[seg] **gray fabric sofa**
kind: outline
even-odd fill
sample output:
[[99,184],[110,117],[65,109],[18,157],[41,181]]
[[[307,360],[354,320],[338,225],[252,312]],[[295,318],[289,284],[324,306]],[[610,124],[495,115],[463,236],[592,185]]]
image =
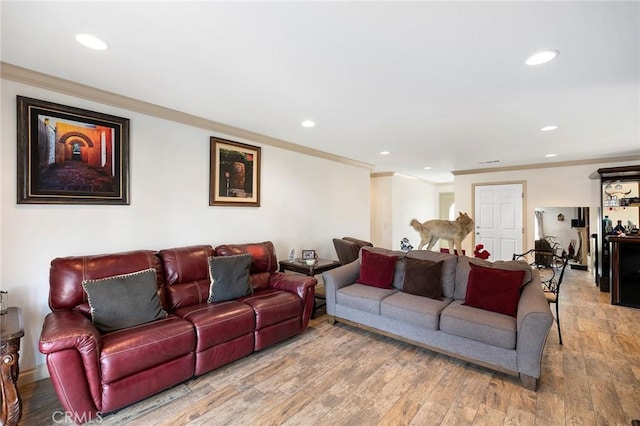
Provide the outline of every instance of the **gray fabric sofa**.
[[[359,260],[322,274],[326,293],[326,306],[329,322],[333,324],[337,321],[385,335],[454,357],[509,374],[519,376],[524,387],[537,391],[540,377],[542,355],[546,339],[553,321],[553,317],[543,293],[538,271],[531,269],[525,262],[515,261],[490,263],[479,259],[422,250],[415,250],[407,253],[366,247],[361,250]],[[516,317],[497,313],[464,305],[471,262],[480,265],[506,269],[525,269],[525,285],[521,288]],[[401,292],[404,278],[404,256],[438,262],[443,261],[441,281],[443,288],[443,301]],[[395,268],[393,287],[389,290],[356,283],[359,275],[363,250],[371,250],[379,253],[399,256]]]

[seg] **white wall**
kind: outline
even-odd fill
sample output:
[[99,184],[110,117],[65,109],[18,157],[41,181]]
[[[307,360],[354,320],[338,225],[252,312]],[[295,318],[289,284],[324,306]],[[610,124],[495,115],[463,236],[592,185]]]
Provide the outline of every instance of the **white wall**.
[[370,185],[371,219],[370,228],[371,242],[376,246],[390,248],[392,245],[392,219],[393,221],[391,196],[392,192],[392,176],[372,176],[370,180]]
[[407,237],[415,249],[420,241],[419,235],[409,224],[412,218],[416,218],[422,222],[426,220],[437,218],[438,212],[438,190],[436,185],[424,181],[412,179],[397,174],[390,176],[375,176],[371,178],[372,197],[372,212],[371,229],[372,241],[374,245],[399,250],[402,238]]
[[[455,176],[455,191],[456,209],[465,212],[469,212],[470,216],[474,217],[473,196],[473,184],[495,184],[525,181],[524,224],[525,230],[524,249],[532,248],[534,239],[534,209],[541,206],[570,207],[578,206],[590,207],[590,228],[594,233],[599,227],[597,220],[597,214],[600,203],[600,179],[589,179],[589,175],[600,168],[624,166],[638,164],[640,158],[635,162],[625,162],[578,165],[538,169],[490,172]],[[472,238],[467,238],[463,244],[463,249],[470,249],[473,245]]]
[[431,219],[436,219],[438,216],[438,194],[436,185],[425,182],[409,179],[400,175],[396,175],[392,178],[394,183],[392,196],[393,202],[393,243],[391,247],[396,250],[400,249],[400,242],[402,238],[407,237],[412,245],[417,248],[420,241],[419,234],[410,225],[410,221],[415,218],[422,222]]
[[[38,350],[38,340],[44,316],[48,313],[48,272],[50,260],[59,256],[94,254],[137,249],[159,249],[190,244],[212,244],[253,242],[270,240],[274,242],[279,259],[286,259],[289,249],[316,249],[320,257],[336,258],[332,242],[334,236],[352,235],[367,239],[370,231],[369,170],[268,146],[262,146],[261,203],[260,208],[240,207],[212,207],[208,205],[209,155],[209,140],[211,132],[71,97],[2,79],[1,105],[0,186],[0,286],[9,292],[10,305],[21,307],[24,316],[25,330],[20,356],[21,376],[28,370],[45,362]],[[16,205],[16,94],[130,118],[130,206]],[[100,218],[99,225],[94,224],[96,216]]]

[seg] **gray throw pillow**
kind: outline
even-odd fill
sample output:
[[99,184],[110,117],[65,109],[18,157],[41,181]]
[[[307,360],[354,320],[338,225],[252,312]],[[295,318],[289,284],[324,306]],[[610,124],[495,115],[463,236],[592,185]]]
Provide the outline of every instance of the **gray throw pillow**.
[[208,302],[209,303],[226,301],[253,294],[253,290],[249,283],[249,275],[252,258],[250,253],[226,256],[212,256],[208,258],[210,279],[211,281]]
[[82,285],[87,295],[93,322],[98,329],[105,332],[113,331],[131,327],[164,318],[169,314],[163,309],[157,293],[157,278],[155,269],[148,269],[128,274],[120,275],[92,280],[83,280]]

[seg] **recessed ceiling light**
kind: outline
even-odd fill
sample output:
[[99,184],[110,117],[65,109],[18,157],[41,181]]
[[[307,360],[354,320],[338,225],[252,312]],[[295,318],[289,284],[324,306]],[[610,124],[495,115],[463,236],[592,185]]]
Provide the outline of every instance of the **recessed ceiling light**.
[[525,62],[528,65],[538,65],[546,63],[556,58],[560,53],[556,50],[549,50],[547,51],[542,51],[535,54],[529,57]]
[[316,123],[310,120],[306,120],[304,121],[300,124],[304,127],[310,128],[315,126],[316,124]]
[[381,150],[380,155],[389,155],[390,153],[390,151],[382,151]]
[[548,126],[542,127],[540,130],[544,132],[549,131],[555,130],[559,128],[558,127],[557,125],[550,125]]
[[422,169],[426,170],[430,170],[433,168],[429,166],[426,166]]
[[552,153],[550,154],[546,154],[545,157],[548,158],[556,157],[559,154]]
[[78,42],[86,47],[96,50],[105,50],[109,49],[109,45],[104,41],[92,35],[88,34],[78,34],[74,37]]

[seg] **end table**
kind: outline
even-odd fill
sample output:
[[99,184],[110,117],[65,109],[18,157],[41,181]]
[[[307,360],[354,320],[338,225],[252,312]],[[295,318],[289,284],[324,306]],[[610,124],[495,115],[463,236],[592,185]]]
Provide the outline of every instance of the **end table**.
[[20,340],[24,335],[24,330],[21,310],[16,307],[9,307],[5,314],[0,315],[0,392],[1,414],[0,423],[4,425],[16,425],[21,417],[21,401],[16,385],[19,372],[18,354],[20,347]]
[[[317,259],[315,263],[311,265],[306,264],[305,260],[299,259],[292,261],[279,261],[279,271],[283,272],[286,270],[304,274],[308,276],[314,276],[338,267],[342,266],[341,262],[327,259]],[[324,306],[324,304],[319,305],[315,303],[315,299],[325,300],[325,293],[316,292],[314,301],[314,305],[312,313],[312,318],[315,318],[317,308]]]

